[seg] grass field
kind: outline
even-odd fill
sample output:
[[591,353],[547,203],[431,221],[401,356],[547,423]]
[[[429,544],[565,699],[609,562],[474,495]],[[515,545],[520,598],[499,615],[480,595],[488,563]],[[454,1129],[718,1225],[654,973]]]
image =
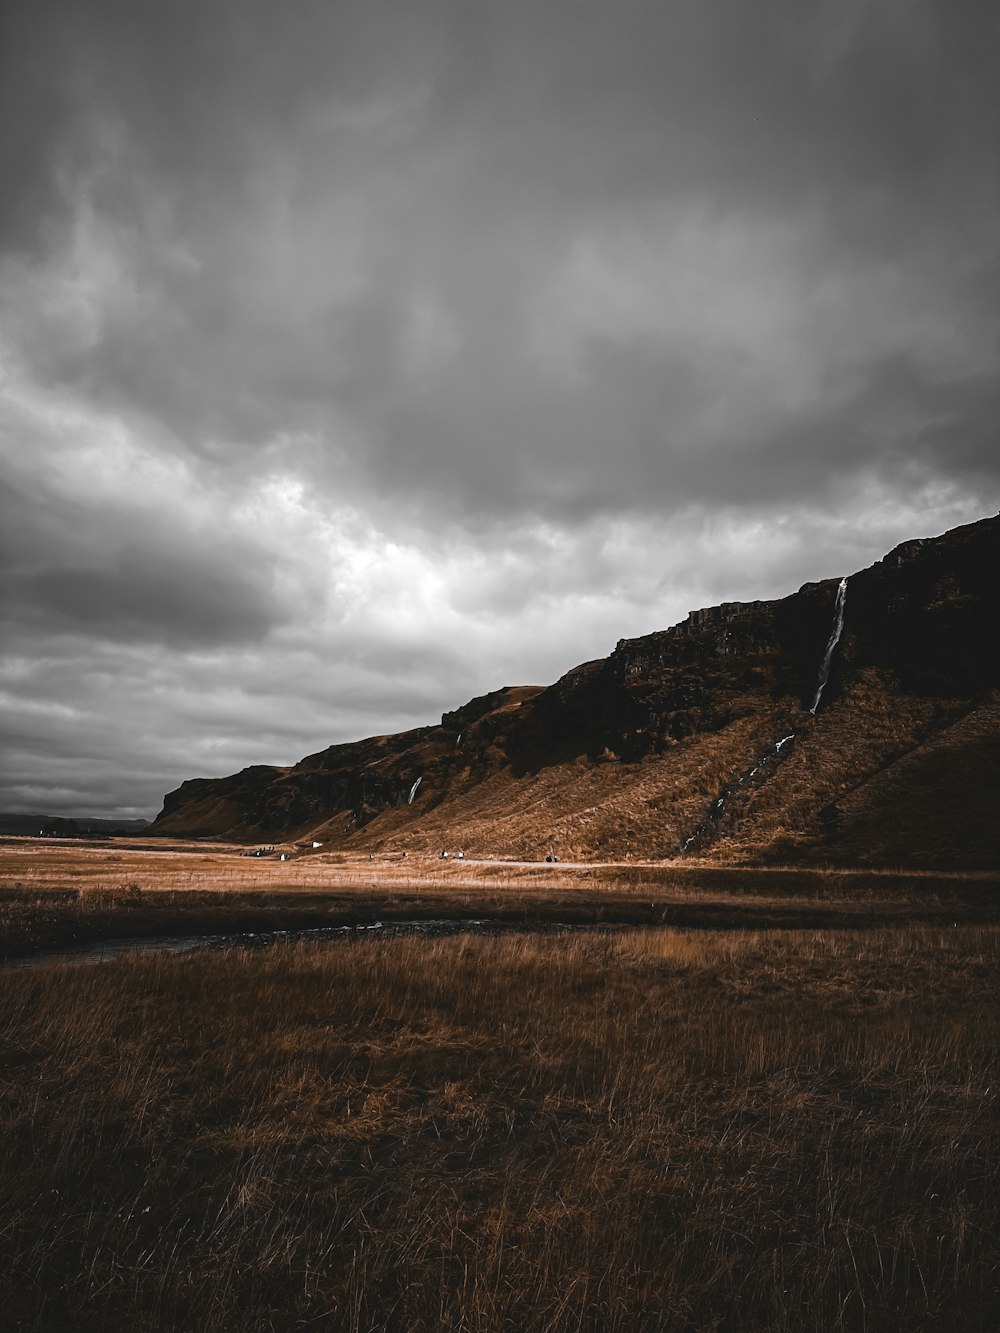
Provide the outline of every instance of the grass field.
[[1000,1324],[1000,930],[993,926],[900,926],[863,931],[703,932],[657,928],[570,935],[377,939],[195,956],[133,958],[102,966],[0,971],[3,1151],[0,1161],[0,1307],[11,1330],[571,1330],[995,1330]]
[[730,867],[693,862],[638,861],[567,863],[441,860],[427,855],[374,855],[318,852],[287,861],[247,856],[236,846],[128,839],[80,841],[0,838],[0,957],[74,941],[179,931],[230,932],[420,919],[486,916],[510,924],[666,924],[712,927],[871,925],[896,920],[985,922],[1000,919],[1000,876],[980,872],[963,874]]
[[1000,897],[996,876],[733,868],[635,861],[579,865],[315,854],[284,863],[201,844],[0,839],[0,950],[15,954],[73,939],[484,914],[512,926],[589,925],[587,932],[363,938],[194,955],[129,957],[94,968],[52,962],[24,971],[0,967],[0,1325],[5,1330],[550,1330],[992,1330],[1000,1329]]

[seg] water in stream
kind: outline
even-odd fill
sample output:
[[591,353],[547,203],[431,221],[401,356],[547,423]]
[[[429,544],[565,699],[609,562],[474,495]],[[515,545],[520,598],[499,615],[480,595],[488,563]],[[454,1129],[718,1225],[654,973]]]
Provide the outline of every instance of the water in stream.
[[168,953],[175,954],[230,947],[255,948],[280,943],[358,938],[377,932],[393,935],[405,934],[436,936],[465,932],[494,933],[507,929],[524,928],[513,923],[484,919],[431,919],[382,922],[378,921],[364,924],[253,932],[204,934],[190,933],[127,936],[70,944],[7,960],[2,966],[18,968],[35,967],[52,963],[97,963],[110,961],[128,954]]

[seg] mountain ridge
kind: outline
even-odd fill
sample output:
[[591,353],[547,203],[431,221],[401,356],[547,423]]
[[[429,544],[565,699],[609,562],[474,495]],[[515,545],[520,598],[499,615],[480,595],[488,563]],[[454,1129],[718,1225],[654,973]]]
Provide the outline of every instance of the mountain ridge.
[[[319,841],[325,848],[423,850],[464,847],[484,855],[537,857],[549,853],[583,859],[691,856],[758,862],[827,860],[866,864],[896,860],[992,869],[1000,860],[988,795],[995,791],[1000,716],[995,707],[1000,680],[993,643],[998,615],[999,515],[931,538],[908,540],[847,580],[842,627],[834,642],[839,578],[811,582],[782,598],[702,608],[670,628],[618,642],[609,656],[575,666],[550,686],[504,686],[443,714],[441,723],[327,747],[286,768],[257,765],[224,779],[191,779],[169,794],[149,833],[255,841]],[[934,806],[933,739],[969,719],[938,756],[956,780],[969,764],[967,837],[912,817],[914,806]],[[831,649],[830,675],[815,713],[810,712],[826,650]]]

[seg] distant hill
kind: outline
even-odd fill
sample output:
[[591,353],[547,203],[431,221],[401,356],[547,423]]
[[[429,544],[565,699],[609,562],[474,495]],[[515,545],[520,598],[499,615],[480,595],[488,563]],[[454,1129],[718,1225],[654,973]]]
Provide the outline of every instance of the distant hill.
[[75,836],[87,834],[110,834],[114,833],[133,834],[141,832],[150,827],[150,821],[138,819],[115,819],[80,817],[69,818],[36,814],[31,815],[0,813],[0,834],[8,835],[35,836],[44,831],[64,836]]
[[692,613],[678,626],[618,644],[609,657],[575,667],[553,685],[501,688],[443,716],[439,725],[329,747],[288,768],[256,766],[224,779],[192,779],[168,795],[149,833],[268,841],[309,836],[331,848],[466,849],[471,853],[539,858],[703,857],[718,861],[995,869],[1000,866],[1000,661],[996,649],[1000,607],[1000,515],[933,538],[908,541],[850,579],[808,584],[781,600],[719,605]]

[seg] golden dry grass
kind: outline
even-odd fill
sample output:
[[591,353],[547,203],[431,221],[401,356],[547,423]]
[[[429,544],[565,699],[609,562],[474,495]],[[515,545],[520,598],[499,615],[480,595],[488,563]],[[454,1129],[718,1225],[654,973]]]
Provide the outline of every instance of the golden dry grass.
[[0,957],[76,941],[179,933],[230,933],[426,919],[484,917],[511,924],[598,923],[724,926],[870,925],[879,920],[905,919],[992,920],[1000,918],[1000,882],[990,874],[941,875],[932,873],[719,867],[703,861],[566,863],[441,860],[427,856],[313,852],[289,862],[243,856],[235,846],[160,842],[5,839],[0,840]]
[[[27,891],[76,890],[86,894],[134,885],[165,892],[268,893],[320,893],[362,888],[471,892],[499,887],[512,890],[537,888],[560,889],[636,886],[641,893],[652,884],[679,889],[732,879],[747,884],[786,874],[830,889],[851,882],[853,872],[836,867],[789,867],[746,868],[714,867],[710,859],[693,857],[670,861],[644,859],[548,863],[473,856],[460,860],[422,853],[325,851],[298,854],[289,862],[243,855],[246,849],[232,844],[187,842],[163,839],[149,845],[132,839],[84,840],[0,838],[0,890],[17,888]],[[900,865],[895,869],[869,867],[853,876],[859,883],[884,882],[889,879],[1000,882],[992,871],[948,872],[911,870]]]
[[10,1330],[283,1330],[733,1330],[995,1330],[1000,1319],[1000,1009],[1000,933],[996,927],[904,928],[866,932],[615,932],[586,936],[367,940],[362,942],[0,973],[2,1114],[0,1304]]

